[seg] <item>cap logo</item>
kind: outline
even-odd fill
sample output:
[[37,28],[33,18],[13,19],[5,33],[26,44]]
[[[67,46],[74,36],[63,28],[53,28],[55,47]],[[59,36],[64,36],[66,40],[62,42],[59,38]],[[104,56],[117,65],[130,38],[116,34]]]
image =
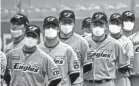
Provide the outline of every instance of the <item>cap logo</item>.
[[92,20],[88,19],[85,21],[89,22]]
[[113,15],[113,18],[119,18],[121,16],[119,15],[115,15],[117,14]]
[[103,16],[104,15],[98,14],[95,16],[97,19],[101,19]]
[[54,21],[56,19],[54,17],[50,17],[46,19],[49,21]]
[[15,15],[15,18],[20,18],[24,16],[21,15]]
[[30,26],[29,29],[32,31],[34,31],[38,28],[34,26]]
[[70,17],[72,13],[67,12],[63,14],[65,17]]
[[127,16],[130,16],[134,13],[129,12],[126,13]]

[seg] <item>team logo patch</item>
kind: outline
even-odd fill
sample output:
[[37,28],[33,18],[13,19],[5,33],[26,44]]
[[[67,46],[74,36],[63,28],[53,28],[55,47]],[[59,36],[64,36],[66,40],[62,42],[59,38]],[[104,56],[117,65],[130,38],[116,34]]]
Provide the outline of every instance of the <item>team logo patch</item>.
[[139,41],[134,41],[136,42],[133,42],[134,45],[139,45]]
[[12,59],[15,60],[19,60],[20,58],[20,56],[12,56]]
[[21,63],[14,63],[13,68],[15,70],[20,70],[24,72],[29,72],[38,73],[40,69],[37,68],[32,66],[33,65],[25,65]]
[[54,68],[52,69],[53,75],[59,75],[60,73],[59,69],[58,68]]
[[54,56],[54,62],[58,65],[64,65],[65,63],[65,59],[64,58],[66,57],[62,56]]
[[79,69],[80,67],[80,62],[77,60],[75,60],[74,63],[74,69]]

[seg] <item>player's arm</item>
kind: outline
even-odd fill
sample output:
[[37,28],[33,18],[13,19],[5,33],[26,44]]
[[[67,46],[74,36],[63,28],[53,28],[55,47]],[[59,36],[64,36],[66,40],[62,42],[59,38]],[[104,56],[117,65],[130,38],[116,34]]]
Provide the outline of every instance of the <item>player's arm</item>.
[[60,71],[58,67],[50,56],[47,54],[46,57],[48,58],[44,58],[43,63],[43,67],[42,71],[43,69],[43,74],[47,75],[49,82],[50,82],[48,86],[56,86],[60,83],[61,79],[61,75]]
[[129,58],[123,47],[118,43],[117,44],[116,48],[115,46],[117,56],[118,64],[118,70],[123,73],[127,72],[129,70],[128,66],[130,65],[130,56]]
[[79,76],[80,74],[80,63],[78,59],[76,54],[73,49],[69,46],[68,50],[67,51],[67,55],[69,67],[69,73],[70,73],[69,77],[71,81],[71,84],[76,84],[74,83]]
[[6,81],[7,85],[8,86],[9,86],[11,78],[10,71],[12,67],[12,58],[11,60],[12,57],[11,56],[12,50],[10,51],[7,53],[6,52],[7,64],[6,70],[4,76],[4,80]]
[[6,55],[2,52],[0,51],[1,64],[0,66],[1,70],[0,72],[1,78],[2,79],[3,79],[6,68],[7,64],[7,60]]
[[83,65],[84,61],[84,58],[88,57],[87,56],[87,52],[89,49],[89,47],[87,41],[85,39],[81,41],[81,43],[80,48],[82,57],[81,61],[81,65]]

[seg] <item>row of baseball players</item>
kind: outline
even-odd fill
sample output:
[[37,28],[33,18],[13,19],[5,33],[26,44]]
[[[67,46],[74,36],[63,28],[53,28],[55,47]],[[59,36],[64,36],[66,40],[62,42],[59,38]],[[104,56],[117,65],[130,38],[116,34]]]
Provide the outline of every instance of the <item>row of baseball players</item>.
[[[124,37],[123,33],[127,33],[127,34],[131,33],[135,23],[135,17],[133,12],[127,11],[122,14],[116,13],[112,14],[109,20],[109,22],[106,14],[102,12],[95,12],[92,17],[84,20],[82,26],[85,31],[89,30],[89,34],[84,38],[74,32],[75,20],[75,15],[73,11],[69,10],[65,10],[60,13],[59,20],[55,17],[51,16],[45,18],[43,24],[43,28],[42,32],[44,40],[44,42],[38,45],[37,45],[40,38],[40,34],[41,32],[39,27],[35,25],[29,25],[29,21],[25,15],[19,14],[15,15],[10,21],[11,23],[11,27],[10,31],[14,39],[11,43],[6,46],[5,50],[7,61],[7,66],[5,74],[3,77],[7,83],[8,86],[51,86],[116,86],[131,86],[133,81],[133,86],[138,86],[139,81],[138,72],[137,68],[133,67],[137,67],[137,63],[135,59],[138,55],[139,49],[139,36],[138,32],[130,36],[130,41],[125,35]],[[129,76],[132,75],[132,77]]]

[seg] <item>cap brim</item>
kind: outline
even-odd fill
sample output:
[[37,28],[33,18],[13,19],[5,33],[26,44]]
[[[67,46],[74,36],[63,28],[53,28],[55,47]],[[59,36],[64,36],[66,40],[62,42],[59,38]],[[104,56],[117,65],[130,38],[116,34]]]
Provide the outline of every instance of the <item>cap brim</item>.
[[28,31],[24,34],[33,33],[35,35],[37,36],[35,37],[39,37],[37,33],[33,31]]
[[106,22],[102,20],[94,20],[91,22],[95,23],[93,22],[101,22],[105,24]]
[[65,22],[75,22],[75,20],[71,18],[63,18],[61,19],[60,20],[60,21]]
[[11,23],[16,22],[19,24],[24,24],[21,20],[16,18],[12,18],[10,21]]
[[121,23],[122,23],[122,21],[118,19],[113,18],[109,20],[111,21],[110,22],[114,21],[115,20]]
[[45,26],[52,24],[58,26],[60,25],[53,22],[47,22],[49,23],[44,23],[44,27]]

